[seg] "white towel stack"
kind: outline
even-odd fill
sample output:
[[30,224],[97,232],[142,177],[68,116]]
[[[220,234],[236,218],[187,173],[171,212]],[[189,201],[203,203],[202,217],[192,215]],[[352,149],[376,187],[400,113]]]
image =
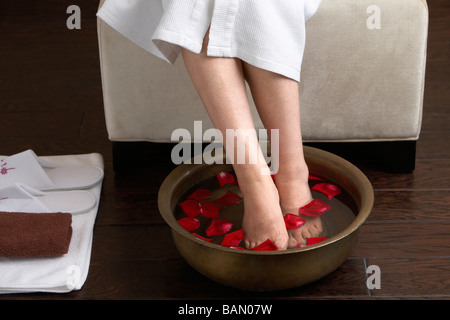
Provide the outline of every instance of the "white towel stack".
[[[39,157],[43,162],[47,161],[62,170],[58,172],[50,170],[48,176],[55,185],[46,187],[49,192],[42,191],[45,187],[39,188],[40,192],[25,188],[20,189],[26,194],[36,194],[39,201],[39,196],[51,195],[48,202],[43,201],[47,208],[51,206],[50,211],[58,211],[62,208],[75,208],[72,217],[72,227],[73,231],[68,253],[59,257],[13,258],[0,257],[0,293],[43,292],[63,293],[81,289],[86,280],[89,269],[93,236],[93,228],[97,214],[103,178],[103,157],[97,153],[90,154]],[[72,205],[67,201],[70,190],[65,191],[57,186],[72,179],[64,173],[64,168],[74,168],[83,172],[83,168],[94,168],[93,172],[97,175],[96,182],[84,188],[93,198],[87,197],[87,206],[84,211],[74,205],[80,199],[74,196]],[[13,169],[4,164],[4,173],[12,173]],[[1,155],[0,159],[3,165],[8,157]],[[62,194],[62,199],[57,198],[57,193]],[[77,193],[77,196],[85,196],[88,194]],[[83,184],[83,178],[75,183]],[[57,206],[60,200],[61,207]],[[26,183],[18,186],[28,185]],[[10,205],[15,203],[10,201]]]

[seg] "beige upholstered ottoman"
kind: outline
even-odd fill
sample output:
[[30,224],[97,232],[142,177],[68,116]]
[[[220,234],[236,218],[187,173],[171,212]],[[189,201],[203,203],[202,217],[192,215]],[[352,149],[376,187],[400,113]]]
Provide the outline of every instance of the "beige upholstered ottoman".
[[[339,143],[362,144],[372,146],[392,162],[396,168],[405,171],[414,169],[415,143],[420,136],[428,24],[428,12],[425,0],[323,0],[318,12],[307,23],[307,40],[300,85],[301,101],[301,112],[303,136],[306,143],[329,145]],[[98,20],[98,32],[105,115],[109,138],[113,143],[115,170],[126,165],[125,157],[120,156],[124,151],[129,159],[132,142],[155,142],[172,143],[171,136],[175,129],[184,128],[190,131],[194,137],[194,121],[202,120],[203,130],[213,127],[196,92],[187,75],[181,57],[173,66],[148,53],[114,30],[101,20]],[[252,101],[255,123],[258,129],[263,127]]]

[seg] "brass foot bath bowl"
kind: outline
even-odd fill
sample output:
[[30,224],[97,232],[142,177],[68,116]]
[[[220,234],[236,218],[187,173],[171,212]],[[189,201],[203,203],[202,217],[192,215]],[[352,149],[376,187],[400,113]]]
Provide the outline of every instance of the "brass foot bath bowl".
[[[177,220],[178,204],[188,194],[223,171],[232,173],[232,166],[228,164],[201,164],[181,165],[171,172],[160,187],[158,198],[158,204],[161,215],[171,228],[173,240],[182,257],[196,270],[211,279],[225,285],[246,290],[267,291],[287,289],[301,286],[319,279],[331,273],[344,263],[357,243],[359,235],[359,229],[371,212],[374,200],[373,188],[366,176],[356,167],[347,161],[331,153],[310,147],[304,147],[305,157],[311,175],[317,176],[337,185],[346,193],[351,213],[342,214],[329,211],[323,218],[325,241],[309,246],[281,251],[260,251],[242,250],[226,247],[199,239],[181,227]],[[233,213],[231,209],[224,213],[226,219],[233,220]],[[340,202],[331,205],[336,207],[343,206]],[[242,205],[232,210],[242,210]],[[313,194],[315,198],[321,196]]]

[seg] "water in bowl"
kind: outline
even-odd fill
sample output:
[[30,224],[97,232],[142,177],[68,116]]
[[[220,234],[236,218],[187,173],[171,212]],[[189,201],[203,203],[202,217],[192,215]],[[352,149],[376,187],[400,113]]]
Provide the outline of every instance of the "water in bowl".
[[[341,187],[338,185],[342,192],[330,200],[327,196],[320,192],[312,190],[313,198],[322,200],[329,204],[331,208],[328,212],[321,216],[322,221],[323,231],[320,236],[328,239],[342,231],[354,220],[358,210],[356,203],[352,197]],[[216,176],[203,181],[191,188],[180,198],[180,202],[186,200],[188,196],[197,190],[202,189],[210,190],[211,194],[205,201],[214,203],[214,200],[218,199],[224,195],[229,191],[243,198],[243,196],[237,184],[228,184],[221,187]],[[244,203],[245,199],[237,204],[229,206],[220,206],[220,219],[225,219],[233,224],[231,229],[227,234],[242,229],[242,222],[244,210]],[[201,215],[194,217],[200,222],[200,226],[193,233],[208,239],[212,239],[211,243],[221,245],[225,235],[209,236],[206,233],[207,228],[211,225],[212,219]],[[177,206],[174,213],[177,220],[186,217],[186,213],[182,210],[180,206]],[[309,184],[311,188],[318,183],[326,182],[329,183],[326,179],[318,180],[314,179],[310,179]]]

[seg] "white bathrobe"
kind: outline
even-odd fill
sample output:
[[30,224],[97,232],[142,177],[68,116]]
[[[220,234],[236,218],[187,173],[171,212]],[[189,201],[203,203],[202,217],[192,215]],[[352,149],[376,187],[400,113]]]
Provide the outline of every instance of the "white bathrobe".
[[182,47],[196,53],[201,51],[203,40],[209,28],[209,44],[207,50],[209,56],[238,58],[254,66],[283,75],[299,82],[305,43],[305,22],[318,10],[321,0],[107,0],[96,15],[113,28],[146,50],[170,63],[174,63],[179,55]]

